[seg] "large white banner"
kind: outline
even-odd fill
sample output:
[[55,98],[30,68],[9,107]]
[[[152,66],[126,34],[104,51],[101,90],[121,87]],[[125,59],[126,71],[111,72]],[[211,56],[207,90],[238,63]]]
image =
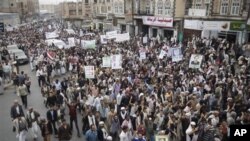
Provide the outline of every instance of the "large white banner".
[[95,78],[95,71],[94,66],[86,66],[84,67],[85,69],[85,78],[91,79]]
[[46,39],[51,39],[59,37],[59,35],[55,32],[47,32],[45,33]]
[[218,31],[216,30],[221,31],[229,31],[230,26],[230,22],[224,21],[205,21],[203,25],[204,25],[203,31],[204,30],[214,30]]
[[102,60],[102,67],[111,67],[111,57],[109,56],[105,56],[107,57],[103,57]]
[[66,29],[65,31],[69,34],[75,34],[75,31],[72,29]]
[[187,29],[199,30],[203,30],[203,22],[199,20],[185,20],[184,23],[184,28]]
[[189,68],[193,68],[198,69],[201,67],[202,59],[203,59],[203,55],[197,54],[192,54],[189,62]]
[[173,27],[173,18],[163,17],[147,16],[143,16],[143,24],[146,25],[158,26],[163,27]]
[[178,48],[173,48],[172,53],[172,62],[177,62],[182,60],[183,56],[182,52],[180,47]]
[[111,65],[112,69],[122,69],[122,57],[119,53],[118,55],[112,55],[111,58],[111,63],[112,61]]
[[72,36],[71,38],[68,38],[68,42],[70,47],[76,46],[75,45],[75,40]]
[[130,38],[129,33],[126,33],[122,34],[117,34],[116,37],[115,42],[122,42],[130,40]]
[[106,35],[100,35],[101,44],[107,44],[107,42]]
[[81,46],[86,49],[95,49],[96,45],[96,40],[81,40]]
[[118,33],[117,34],[117,30],[114,31],[106,32],[106,39],[115,39]]
[[80,37],[82,37],[84,35],[82,30],[80,30]]

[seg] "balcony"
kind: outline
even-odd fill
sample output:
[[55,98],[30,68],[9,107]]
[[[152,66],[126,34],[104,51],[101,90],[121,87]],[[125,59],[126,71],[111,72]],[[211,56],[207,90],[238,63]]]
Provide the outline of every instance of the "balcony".
[[206,9],[190,9],[192,8],[188,9],[188,15],[186,16],[195,17],[205,17],[206,15]]
[[135,11],[134,15],[138,15],[143,16],[147,15],[148,16],[153,16],[154,14],[155,13],[151,12],[140,10],[136,10],[138,11]]

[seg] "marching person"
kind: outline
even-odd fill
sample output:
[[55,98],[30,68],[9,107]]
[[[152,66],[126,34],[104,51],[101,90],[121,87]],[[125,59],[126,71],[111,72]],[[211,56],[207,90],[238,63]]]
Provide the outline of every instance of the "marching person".
[[62,125],[59,127],[58,132],[58,137],[59,141],[70,141],[71,137],[72,139],[72,134],[69,124],[68,125],[65,119],[62,120]]
[[20,116],[19,116],[13,121],[16,128],[16,130],[18,141],[26,141],[27,137],[28,129],[27,125],[28,126],[26,121],[25,118],[26,117]]
[[105,125],[103,121],[100,121],[99,123],[99,127],[97,131],[98,140],[101,141],[106,141],[108,136],[109,136],[107,130],[105,129]]
[[[12,121],[16,120],[18,117],[23,117],[24,115],[24,113],[22,107],[18,102],[18,100],[14,100],[14,104],[11,108],[11,111],[10,112]],[[16,128],[14,125],[13,127],[13,132],[17,131],[16,130]]]
[[90,129],[87,131],[85,135],[86,141],[97,141],[98,139],[97,135],[96,126],[92,124],[91,126],[90,124]]
[[21,98],[21,100],[25,108],[26,110],[27,108],[28,103],[27,100],[27,96],[28,94],[26,85],[23,83],[21,83],[18,88],[18,94]]
[[58,132],[57,133],[56,123],[58,119],[57,110],[55,110],[55,107],[51,106],[49,110],[47,112],[47,117],[48,123],[52,126],[54,131],[53,132],[56,136]]
[[46,118],[41,118],[41,125],[40,123],[41,134],[44,140],[45,141],[51,141],[51,136],[53,132],[53,129],[51,124],[49,124],[48,120],[44,119]]
[[77,130],[77,136],[80,137],[80,133],[78,125],[77,114],[77,104],[79,104],[74,101],[70,102],[72,103],[67,103],[68,109],[69,107],[70,122],[71,131],[73,131],[73,121],[75,124],[75,126]]
[[26,117],[26,118],[28,125],[28,126],[31,130],[31,134],[34,140],[35,141],[37,141],[38,135],[38,122],[40,115],[37,111],[33,110],[33,109],[31,106],[27,112]]

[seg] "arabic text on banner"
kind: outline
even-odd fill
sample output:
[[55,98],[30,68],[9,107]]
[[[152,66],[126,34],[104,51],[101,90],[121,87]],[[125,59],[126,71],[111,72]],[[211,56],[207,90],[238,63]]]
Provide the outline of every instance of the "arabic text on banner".
[[117,30],[113,31],[111,31],[106,33],[106,38],[109,39],[115,39],[117,35]]
[[115,42],[122,42],[130,40],[130,38],[129,33],[126,33],[122,34],[117,34],[116,37]]
[[109,56],[105,56],[107,57],[103,57],[102,60],[102,67],[111,67],[111,57]]
[[189,68],[199,69],[201,66],[202,61],[203,57],[203,55],[197,54],[192,54],[189,62]]
[[96,45],[96,40],[81,40],[81,46],[86,49],[95,49]]
[[119,53],[118,55],[113,55],[111,56],[111,60],[112,64],[111,62],[112,69],[122,69],[122,57]]
[[91,79],[95,78],[95,71],[94,66],[86,66],[84,67],[85,69],[85,78]]
[[59,37],[59,35],[55,32],[47,32],[45,33],[46,39],[51,39]]

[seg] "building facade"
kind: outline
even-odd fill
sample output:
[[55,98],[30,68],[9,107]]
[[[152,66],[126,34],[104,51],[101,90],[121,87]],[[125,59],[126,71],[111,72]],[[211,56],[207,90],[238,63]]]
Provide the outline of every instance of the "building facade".
[[200,36],[204,38],[219,38],[226,39],[233,43],[241,44],[249,41],[249,35],[250,27],[246,25],[246,22],[248,14],[250,1],[246,0],[192,0],[192,6],[193,7],[189,8],[188,12],[185,16],[184,27],[184,36],[189,37],[193,35]]
[[[82,26],[82,27],[86,27],[90,28],[91,27],[92,9],[90,0],[81,0],[83,1],[73,2],[65,2],[61,3],[57,6],[56,7],[56,14],[60,15],[64,20],[72,22],[74,24],[79,27]],[[60,13],[57,13],[58,12]]]

